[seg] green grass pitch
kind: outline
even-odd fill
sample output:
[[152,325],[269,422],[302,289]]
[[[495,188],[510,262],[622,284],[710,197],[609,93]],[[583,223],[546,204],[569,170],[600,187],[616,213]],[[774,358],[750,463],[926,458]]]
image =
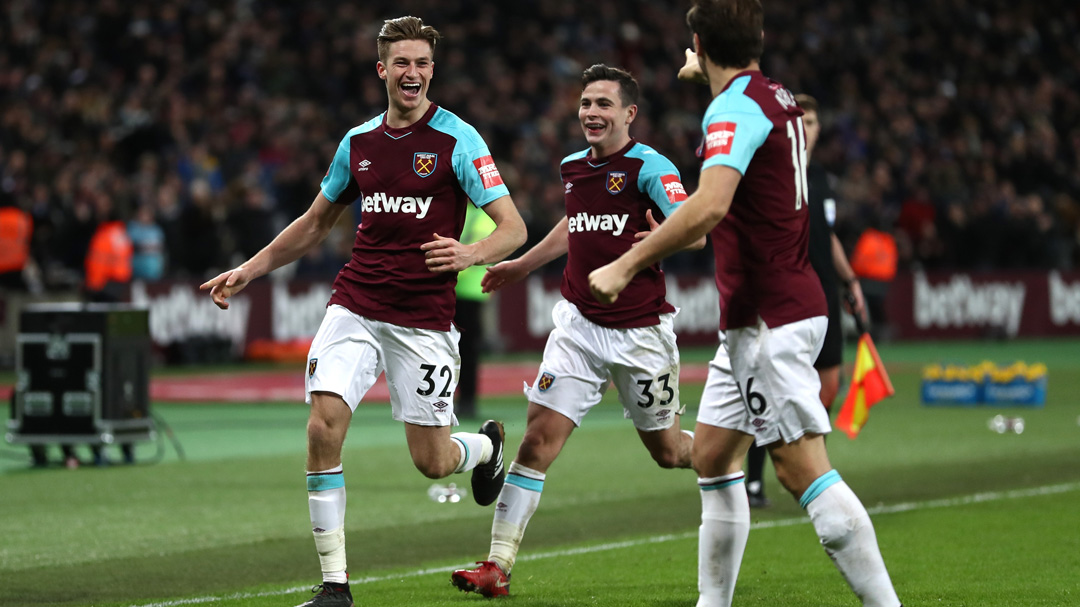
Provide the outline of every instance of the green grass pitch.
[[[898,394],[874,409],[861,436],[853,442],[838,432],[828,439],[832,462],[870,510],[886,562],[905,606],[1080,606],[1080,341],[1040,341],[881,345],[880,349]],[[181,462],[170,445],[161,463],[97,468],[31,470],[21,449],[4,445],[0,460],[0,606],[217,607],[289,607],[307,599],[320,574],[309,527],[303,478],[306,407],[301,404],[203,405],[157,404],[154,409],[170,424],[188,457]],[[692,606],[696,600],[696,534],[700,504],[692,471],[657,469],[610,397],[588,416],[550,471],[540,508],[529,526],[506,604],[516,607],[639,606]],[[449,570],[486,557],[492,510],[471,503],[437,504],[425,496],[430,482],[411,467],[401,425],[393,422],[385,405],[360,407],[343,453],[349,499],[346,521],[349,564],[357,606],[475,606],[489,604],[484,598],[459,592],[449,584]],[[858,603],[819,546],[801,508],[780,491],[770,469],[767,482],[773,508],[752,513],[754,524],[736,592],[738,606],[854,606]],[[1044,409],[928,408],[918,402],[919,372],[923,364],[938,361],[977,362],[1043,361],[1049,365],[1049,401]],[[480,413],[505,420],[511,453],[524,430],[524,399],[484,400]],[[987,429],[987,420],[997,413],[1025,417],[1025,433],[1000,435]],[[682,424],[690,426],[701,386],[683,385],[683,400],[691,404]],[[144,462],[154,455],[155,445],[141,445],[137,453]],[[711,353],[687,351],[684,360],[701,362]]]

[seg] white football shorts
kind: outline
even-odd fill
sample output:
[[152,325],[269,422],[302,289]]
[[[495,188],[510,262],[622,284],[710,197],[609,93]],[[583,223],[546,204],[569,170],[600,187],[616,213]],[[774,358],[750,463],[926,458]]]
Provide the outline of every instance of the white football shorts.
[[760,317],[756,326],[720,331],[720,345],[711,363],[697,418],[697,422],[754,435],[756,444],[763,446],[781,440],[792,442],[807,433],[828,434],[831,430],[828,414],[820,400],[820,379],[813,365],[822,347],[828,321],[826,316],[819,316],[769,329]]
[[311,392],[328,392],[341,396],[353,412],[384,369],[389,389],[393,419],[423,426],[439,426],[458,425],[452,402],[460,372],[460,358],[458,348],[459,332],[454,326],[447,332],[434,330],[404,327],[359,316],[340,305],[329,306],[309,351],[305,380],[306,403],[311,404]]
[[654,431],[669,428],[684,408],[680,403],[678,383],[680,364],[673,324],[674,314],[662,314],[658,325],[638,328],[616,329],[603,327],[586,319],[574,305],[564,300],[556,304],[553,313],[555,328],[549,336],[535,384],[524,389],[529,401],[559,412],[579,426],[588,411],[600,401],[610,382],[614,382],[627,419],[632,419],[636,428],[643,431]]

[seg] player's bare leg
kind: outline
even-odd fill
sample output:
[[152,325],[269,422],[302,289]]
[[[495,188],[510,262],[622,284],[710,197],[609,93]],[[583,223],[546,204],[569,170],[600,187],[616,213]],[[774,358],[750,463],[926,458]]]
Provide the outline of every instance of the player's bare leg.
[[307,429],[308,444],[307,463],[307,484],[310,519],[323,577],[322,592],[306,604],[351,606],[352,600],[347,581],[344,527],[346,496],[341,458],[341,450],[353,412],[339,395],[323,392],[312,392],[311,397],[312,402]]
[[527,525],[539,504],[547,469],[556,458],[575,427],[573,421],[555,410],[530,402],[528,410],[526,431],[514,462],[510,465],[507,478],[498,498],[492,528],[491,546],[488,559],[475,569],[454,571],[451,578],[453,584],[462,590],[476,592],[488,597],[508,595],[509,578]]
[[677,416],[676,420],[670,428],[654,431],[646,431],[638,430],[639,437],[656,463],[662,468],[668,469],[677,468],[690,468],[693,439],[693,434],[687,431],[680,430]]
[[840,371],[840,365],[835,366],[823,369],[818,369],[818,373],[821,384],[821,388],[819,393],[820,399],[826,410],[830,411],[839,391]]
[[[458,442],[451,438],[451,426],[422,426],[405,422],[405,433],[411,457],[416,468],[425,476],[432,479],[444,478],[455,472],[464,459]],[[482,449],[475,449],[476,460],[480,459]],[[477,441],[477,447],[482,445]]]
[[830,464],[826,453],[824,437],[820,435],[807,435],[791,443],[778,442],[769,446],[779,482],[795,496],[806,510],[825,550],[864,605],[870,607],[896,607],[900,604],[881,556],[872,524],[863,505]]
[[699,569],[698,576],[699,596],[698,607],[728,607],[731,603],[738,574],[749,533],[750,517],[742,469],[744,457],[753,440],[753,436],[734,430],[698,423],[695,430],[692,455],[693,467],[697,473],[702,502],[702,521],[699,531]]
[[483,424],[479,433],[456,432],[452,434],[449,426],[427,426],[405,423],[405,433],[414,464],[420,472],[429,478],[438,479],[457,473],[473,470],[472,487],[475,500],[481,505],[489,505],[501,489],[505,475],[502,463],[503,431],[501,423],[490,420]]
[[505,573],[509,574],[514,564],[520,543],[528,523],[538,506],[547,470],[557,457],[575,427],[573,421],[557,411],[531,402],[528,407],[526,430],[514,461],[510,467],[509,476],[498,499],[492,527],[492,538],[489,560],[496,562]]

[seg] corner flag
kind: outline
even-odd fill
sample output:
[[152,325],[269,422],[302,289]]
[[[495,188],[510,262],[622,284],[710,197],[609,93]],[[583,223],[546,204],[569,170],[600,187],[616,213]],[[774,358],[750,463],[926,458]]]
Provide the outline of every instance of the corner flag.
[[856,438],[859,432],[868,420],[869,410],[872,406],[885,398],[892,396],[895,392],[870,336],[863,327],[860,319],[856,316],[857,325],[861,333],[857,346],[854,371],[850,389],[836,421],[836,426],[852,439]]

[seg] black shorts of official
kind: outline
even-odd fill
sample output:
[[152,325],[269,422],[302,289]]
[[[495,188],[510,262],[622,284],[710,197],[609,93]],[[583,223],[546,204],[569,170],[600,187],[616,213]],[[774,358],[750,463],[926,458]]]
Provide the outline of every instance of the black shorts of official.
[[839,299],[839,295],[836,289],[826,286],[825,291],[828,309],[828,324],[823,346],[814,366],[817,370],[825,369],[837,366],[842,363],[843,339],[841,327],[842,321]]

